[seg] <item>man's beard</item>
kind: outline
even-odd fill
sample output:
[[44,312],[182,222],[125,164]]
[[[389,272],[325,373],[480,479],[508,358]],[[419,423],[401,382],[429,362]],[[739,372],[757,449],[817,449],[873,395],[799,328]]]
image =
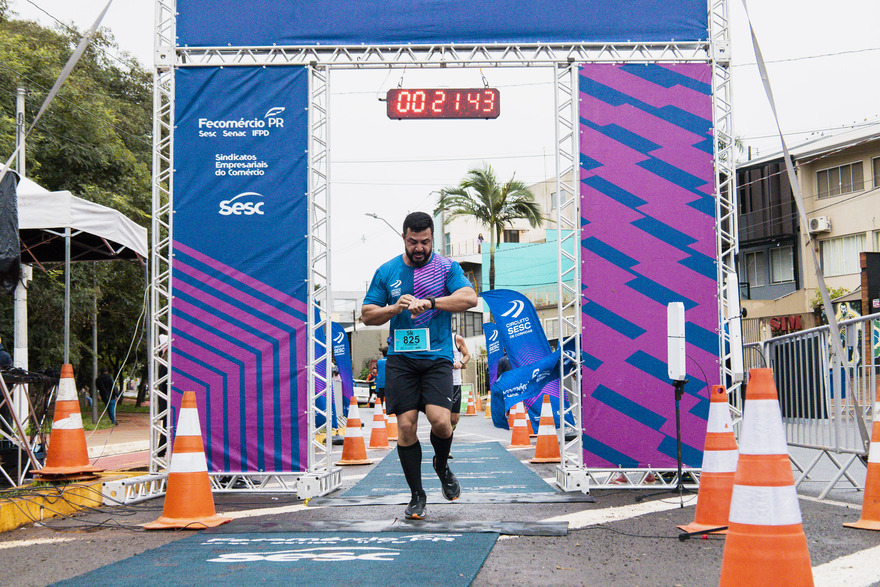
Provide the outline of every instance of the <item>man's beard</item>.
[[420,262],[415,260],[412,253],[408,250],[405,250],[405,254],[415,268],[419,268],[424,266],[430,261],[431,257],[431,253],[424,254],[423,260]]

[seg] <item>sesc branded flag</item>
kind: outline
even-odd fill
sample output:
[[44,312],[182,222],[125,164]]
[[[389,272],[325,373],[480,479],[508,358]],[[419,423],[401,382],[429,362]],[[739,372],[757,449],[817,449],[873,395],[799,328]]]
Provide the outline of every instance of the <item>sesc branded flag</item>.
[[503,399],[503,395],[499,387],[495,385],[497,378],[498,362],[504,354],[499,332],[495,323],[483,323],[483,329],[486,339],[487,357],[488,379],[491,397],[490,406],[493,424],[496,428],[509,429],[509,425],[506,417]]
[[487,361],[489,380],[490,385],[494,384],[497,379],[497,373],[498,363],[503,354],[503,348],[497,326],[493,323],[483,323],[483,329],[486,340],[487,356]]
[[558,373],[560,353],[553,353],[532,302],[519,292],[503,289],[482,292],[482,297],[489,306],[498,328],[499,338],[514,368],[497,381],[495,386],[504,391],[505,410],[522,400],[535,428],[539,423],[542,394],[550,395],[555,420],[558,427],[559,397],[559,380]]
[[347,336],[343,328],[340,324],[334,322],[332,325],[332,332],[333,354],[342,384],[342,408],[343,414],[347,416],[347,410],[354,392],[353,371]]
[[503,397],[505,412],[520,402],[524,402],[530,399],[539,397],[543,389],[554,377],[558,377],[559,362],[561,354],[557,351],[548,355],[535,363],[522,367],[515,368],[502,374],[496,383],[495,387],[500,390]]

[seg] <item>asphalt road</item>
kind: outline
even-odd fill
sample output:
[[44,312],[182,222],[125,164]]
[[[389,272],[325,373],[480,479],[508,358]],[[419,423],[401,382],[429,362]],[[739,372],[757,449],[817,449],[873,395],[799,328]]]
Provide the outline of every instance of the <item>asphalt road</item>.
[[[594,503],[429,504],[430,520],[457,522],[496,521],[568,521],[570,530],[566,536],[500,536],[472,585],[676,585],[689,586],[718,585],[724,546],[724,537],[679,541],[676,525],[693,522],[695,497],[688,495],[683,509],[676,495],[662,495],[636,504],[634,490],[593,490]],[[63,519],[53,519],[0,535],[1,585],[45,585],[70,578],[193,534],[193,531],[143,531],[138,525],[155,520],[162,512],[162,499],[127,506],[105,507]],[[880,585],[880,533],[846,529],[841,523],[858,519],[861,494],[849,491],[849,503],[803,497],[800,503],[816,585]],[[403,517],[403,506],[309,507],[288,494],[216,494],[216,511],[253,522],[338,521],[392,520]],[[492,429],[490,421],[480,416],[463,419],[456,433],[456,442],[509,441],[508,432]],[[343,487],[335,495],[356,484],[372,467],[344,467]],[[547,481],[554,476],[555,464],[527,465]],[[276,577],[264,577],[268,584],[290,584],[282,569]],[[454,561],[424,561],[442,568],[454,568]],[[370,451],[370,457],[380,458],[390,451]],[[379,579],[366,578],[362,584],[385,584]],[[516,452],[522,461],[533,456],[527,451]],[[428,479],[428,491],[437,490]]]

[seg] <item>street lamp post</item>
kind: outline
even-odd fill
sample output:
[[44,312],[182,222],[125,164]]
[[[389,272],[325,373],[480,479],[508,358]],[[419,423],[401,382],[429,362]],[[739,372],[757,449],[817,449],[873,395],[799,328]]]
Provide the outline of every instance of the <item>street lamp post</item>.
[[379,216],[375,213],[365,213],[365,215],[382,221],[394,232],[396,236],[400,236],[400,233],[385,219]]

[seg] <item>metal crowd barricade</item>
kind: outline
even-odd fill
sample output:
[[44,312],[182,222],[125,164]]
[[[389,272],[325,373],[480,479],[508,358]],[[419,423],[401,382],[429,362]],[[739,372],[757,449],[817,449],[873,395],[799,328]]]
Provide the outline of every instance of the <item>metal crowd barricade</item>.
[[18,486],[24,484],[26,477],[34,470],[42,467],[42,461],[47,444],[47,435],[43,425],[46,418],[46,412],[43,408],[38,415],[28,393],[28,385],[42,385],[48,388],[43,399],[44,404],[49,403],[57,390],[57,379],[38,374],[20,370],[0,372],[0,478],[0,483],[7,483],[11,486]]
[[[744,345],[744,358],[748,368],[772,367],[779,395],[780,406],[789,446],[817,450],[807,458],[792,456],[792,462],[800,472],[795,485],[811,479],[811,473],[823,458],[827,458],[838,470],[828,481],[818,497],[824,498],[843,477],[856,489],[861,486],[847,470],[857,460],[865,461],[870,445],[870,431],[874,405],[878,392],[878,372],[880,368],[880,345],[874,342],[880,332],[880,313],[839,322],[841,341],[845,355],[841,361],[832,362],[830,327],[826,325],[769,339],[762,342]],[[743,397],[730,398],[735,407],[742,407]]]

